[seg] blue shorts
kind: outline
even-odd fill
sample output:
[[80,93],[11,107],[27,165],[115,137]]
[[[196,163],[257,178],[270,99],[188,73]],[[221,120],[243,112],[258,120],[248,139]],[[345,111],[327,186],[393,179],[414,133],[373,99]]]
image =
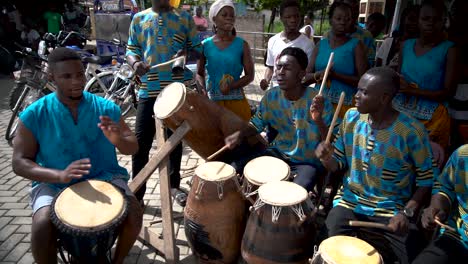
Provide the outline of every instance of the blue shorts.
[[[40,183],[32,188],[30,191],[30,197],[31,199],[30,204],[33,210],[33,214],[43,207],[50,206],[57,195],[61,190],[61,189],[55,187],[49,184],[45,183]],[[120,178],[110,181],[110,182],[124,191],[126,196],[134,196],[134,195],[129,188],[126,181]]]

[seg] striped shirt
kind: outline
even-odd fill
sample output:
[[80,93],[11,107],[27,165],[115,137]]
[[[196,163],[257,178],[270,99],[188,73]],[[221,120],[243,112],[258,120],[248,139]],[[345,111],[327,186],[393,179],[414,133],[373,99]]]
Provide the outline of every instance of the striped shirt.
[[[299,99],[295,101],[291,101],[286,98],[283,91],[278,87],[274,87],[266,92],[259,105],[256,114],[251,118],[250,122],[260,134],[267,126],[274,128],[278,133],[271,146],[277,149],[286,156],[285,158],[293,162],[310,164],[318,166],[317,168],[322,166],[320,162],[315,155],[315,150],[317,146],[322,140],[319,128],[312,119],[309,110],[312,104],[313,99],[318,92],[310,88],[306,89],[305,94]],[[330,101],[324,98],[324,108],[322,117],[326,126],[330,125],[333,114],[333,109]]]
[[[150,8],[136,14],[133,18],[130,26],[128,44],[126,55],[131,55],[136,56],[149,65],[154,65],[168,61],[180,50],[196,47],[201,51],[200,40],[197,35],[197,31],[192,16],[186,12],[173,9],[167,12],[157,13]],[[142,84],[139,91],[139,98],[156,97],[160,90],[169,84],[176,81],[181,82],[192,79],[192,71],[186,70],[184,74],[172,75],[171,65],[167,65],[150,71],[141,78]]]
[[441,229],[441,233],[450,237],[454,238],[459,241],[468,249],[468,143],[459,148],[452,154],[443,171],[438,178],[435,179],[432,194],[440,194],[446,197],[450,200],[452,207],[451,213],[448,222],[449,225],[457,230],[457,232],[453,232],[447,229]]
[[334,206],[341,206],[352,209],[356,213],[372,216],[392,217],[405,206],[412,196],[414,191],[414,186],[421,187],[432,187],[434,176],[438,176],[438,169],[432,158],[428,135],[423,125],[415,119],[403,113],[399,114],[397,118],[389,128],[378,130],[372,129],[368,120],[368,114],[361,114],[353,107],[345,115],[334,144],[335,148],[334,157],[338,163],[340,169],[347,171],[343,180],[343,185],[336,196],[334,202]]

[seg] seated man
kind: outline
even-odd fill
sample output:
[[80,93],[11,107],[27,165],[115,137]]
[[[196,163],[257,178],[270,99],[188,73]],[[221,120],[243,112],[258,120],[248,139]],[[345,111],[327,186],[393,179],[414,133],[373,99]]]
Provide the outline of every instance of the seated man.
[[118,164],[115,147],[122,153],[129,155],[137,152],[138,146],[135,136],[121,117],[119,107],[113,103],[83,90],[85,83],[84,71],[80,56],[72,50],[65,48],[57,48],[48,56],[50,76],[57,86],[56,92],[39,99],[21,113],[17,134],[14,140],[14,148],[12,165],[15,173],[32,181],[31,202],[33,213],[31,241],[33,257],[37,263],[57,263],[57,233],[50,219],[51,203],[60,190],[74,183],[87,179],[96,179],[110,182],[124,191],[129,200],[129,213],[122,225],[113,262],[122,263],[140,232],[142,221],[142,209],[127,185],[128,172]]
[[[385,263],[407,263],[418,253],[408,247],[419,244],[409,242],[417,232],[409,232],[410,229],[416,231],[416,226],[411,223],[420,208],[429,197],[434,175],[438,176],[438,170],[434,166],[427,133],[423,125],[415,119],[392,108],[392,100],[399,88],[399,75],[390,68],[372,68],[361,77],[355,97],[356,107],[347,111],[335,141],[333,150],[330,144],[321,143],[316,151],[317,156],[326,168],[332,172],[340,170],[346,171],[342,188],[338,191],[333,206],[326,220],[326,226],[329,237],[339,235],[356,235],[376,248],[382,256]],[[352,228],[348,224],[350,220],[369,221],[386,224],[391,231]]]
[[268,126],[278,132],[271,144],[271,148],[266,151],[245,150],[237,156],[242,158],[231,163],[240,174],[247,162],[256,157],[263,155],[274,156],[283,160],[291,166],[291,175],[295,176],[294,182],[311,191],[316,182],[316,177],[323,168],[315,155],[314,151],[320,141],[324,140],[333,115],[332,107],[329,101],[324,101],[323,96],[317,96],[317,93],[303,85],[301,81],[305,74],[308,62],[307,56],[302,49],[294,47],[288,47],[281,52],[276,67],[279,87],[275,87],[267,91],[262,99],[255,115],[251,118],[249,127],[243,131],[239,131],[226,138],[226,145],[231,148],[237,146],[246,138],[261,132]]
[[427,263],[435,264],[452,263],[459,263],[466,262],[468,257],[468,143],[458,149],[452,154],[443,171],[435,180],[432,192],[433,194],[431,204],[424,212],[422,219],[423,226],[428,229],[434,229],[436,225],[435,218],[442,223],[448,220],[448,225],[456,230],[455,232],[448,229],[441,229],[440,234],[416,259],[412,264]]

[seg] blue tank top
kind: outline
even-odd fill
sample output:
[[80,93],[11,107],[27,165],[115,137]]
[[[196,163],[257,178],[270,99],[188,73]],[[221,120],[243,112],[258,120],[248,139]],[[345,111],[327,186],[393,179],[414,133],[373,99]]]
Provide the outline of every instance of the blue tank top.
[[[355,57],[354,55],[355,49],[359,42],[359,39],[354,38],[350,38],[346,43],[338,47],[332,49],[329,43],[329,39],[322,39],[319,43],[319,51],[317,55],[315,66],[315,71],[320,71],[325,70],[331,53],[334,51],[333,70],[337,73],[348,75],[355,75]],[[345,96],[344,105],[352,105],[352,100],[357,90],[356,88],[338,80],[330,79],[332,84],[323,91],[323,95],[328,98],[334,103],[338,103],[342,91],[345,91]],[[320,89],[320,85],[316,85],[314,89]]]
[[243,61],[242,63],[244,39],[237,37],[236,36],[229,46],[222,50],[217,47],[214,42],[212,37],[203,40],[203,52],[206,59],[206,63],[205,66],[207,70],[206,87],[210,100],[240,100],[244,98],[243,89],[232,89],[228,95],[223,95],[220,90],[220,85],[223,83],[231,83],[240,79],[240,77],[243,71]]
[[[453,45],[453,43],[449,41],[444,41],[426,53],[420,56],[417,56],[414,51],[417,38],[409,40],[405,41],[403,49],[403,56],[402,60],[401,73],[408,82],[417,84],[419,88],[432,91],[440,90],[443,86],[445,79],[446,58],[448,51]],[[407,113],[418,119],[428,120],[431,119],[435,109],[439,106],[438,102],[427,99],[414,96],[409,96],[402,94],[397,94],[393,101],[394,108]]]

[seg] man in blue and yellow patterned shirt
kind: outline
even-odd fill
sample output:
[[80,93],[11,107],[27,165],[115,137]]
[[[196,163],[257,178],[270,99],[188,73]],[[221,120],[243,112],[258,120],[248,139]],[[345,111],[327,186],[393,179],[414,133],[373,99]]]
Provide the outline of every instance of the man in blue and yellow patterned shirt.
[[[419,121],[392,108],[392,100],[399,88],[399,78],[397,73],[388,68],[379,67],[369,70],[361,78],[358,85],[358,91],[355,96],[356,106],[347,112],[334,143],[334,152],[330,144],[321,143],[316,152],[325,167],[333,172],[341,170],[345,172],[342,186],[335,198],[334,205],[326,220],[326,227],[330,236],[355,234],[376,248],[382,256],[385,263],[407,263],[417,255],[417,249],[410,248],[418,243],[410,243],[413,236],[418,234],[416,227],[411,221],[425,201],[429,199],[433,178],[439,174],[433,161],[427,132]],[[349,226],[349,220],[370,221],[385,224],[390,231],[380,232],[370,229],[357,229]]]
[[[186,12],[177,10],[171,7],[168,0],[152,0],[152,7],[136,14],[133,18],[130,26],[127,53],[127,61],[141,78],[142,83],[138,94],[139,100],[137,109],[135,131],[140,148],[138,152],[132,157],[133,178],[146,165],[155,133],[155,122],[153,116],[153,107],[156,97],[163,88],[173,82],[180,82],[192,77],[192,73],[188,70],[183,73],[172,73],[171,65],[165,66],[150,70],[150,66],[168,61],[174,57],[183,54],[185,50],[201,48],[195,25],[192,16]],[[180,143],[170,155],[169,170],[170,179],[173,197],[181,206],[185,205],[186,195],[179,189],[180,181],[180,167],[182,152],[182,146]],[[146,188],[145,184],[136,194],[137,198],[142,201]],[[167,137],[172,133],[166,128]]]
[[445,228],[440,229],[440,236],[431,243],[418,257],[412,264],[422,264],[431,263],[435,264],[456,263],[466,263],[468,258],[468,143],[458,149],[452,154],[443,171],[438,178],[435,179],[432,192],[433,194],[431,204],[424,212],[422,219],[423,226],[428,229],[434,229],[436,225],[435,218],[442,223],[447,220],[447,224],[456,231]]
[[[315,155],[315,147],[326,137],[327,129],[331,122],[333,111],[330,101],[326,100],[321,96],[317,96],[317,92],[301,84],[308,62],[307,56],[302,49],[294,47],[288,47],[281,52],[275,69],[279,86],[268,90],[262,99],[255,115],[251,118],[249,128],[226,139],[227,146],[236,147],[243,138],[259,133],[269,126],[278,132],[267,151],[258,153],[250,149],[245,153],[238,155],[238,159],[232,164],[240,174],[249,160],[262,155],[274,156],[287,162],[291,168],[291,174],[295,175],[294,182],[311,191],[317,181],[318,174],[324,169]],[[316,113],[312,116],[310,111]]]

